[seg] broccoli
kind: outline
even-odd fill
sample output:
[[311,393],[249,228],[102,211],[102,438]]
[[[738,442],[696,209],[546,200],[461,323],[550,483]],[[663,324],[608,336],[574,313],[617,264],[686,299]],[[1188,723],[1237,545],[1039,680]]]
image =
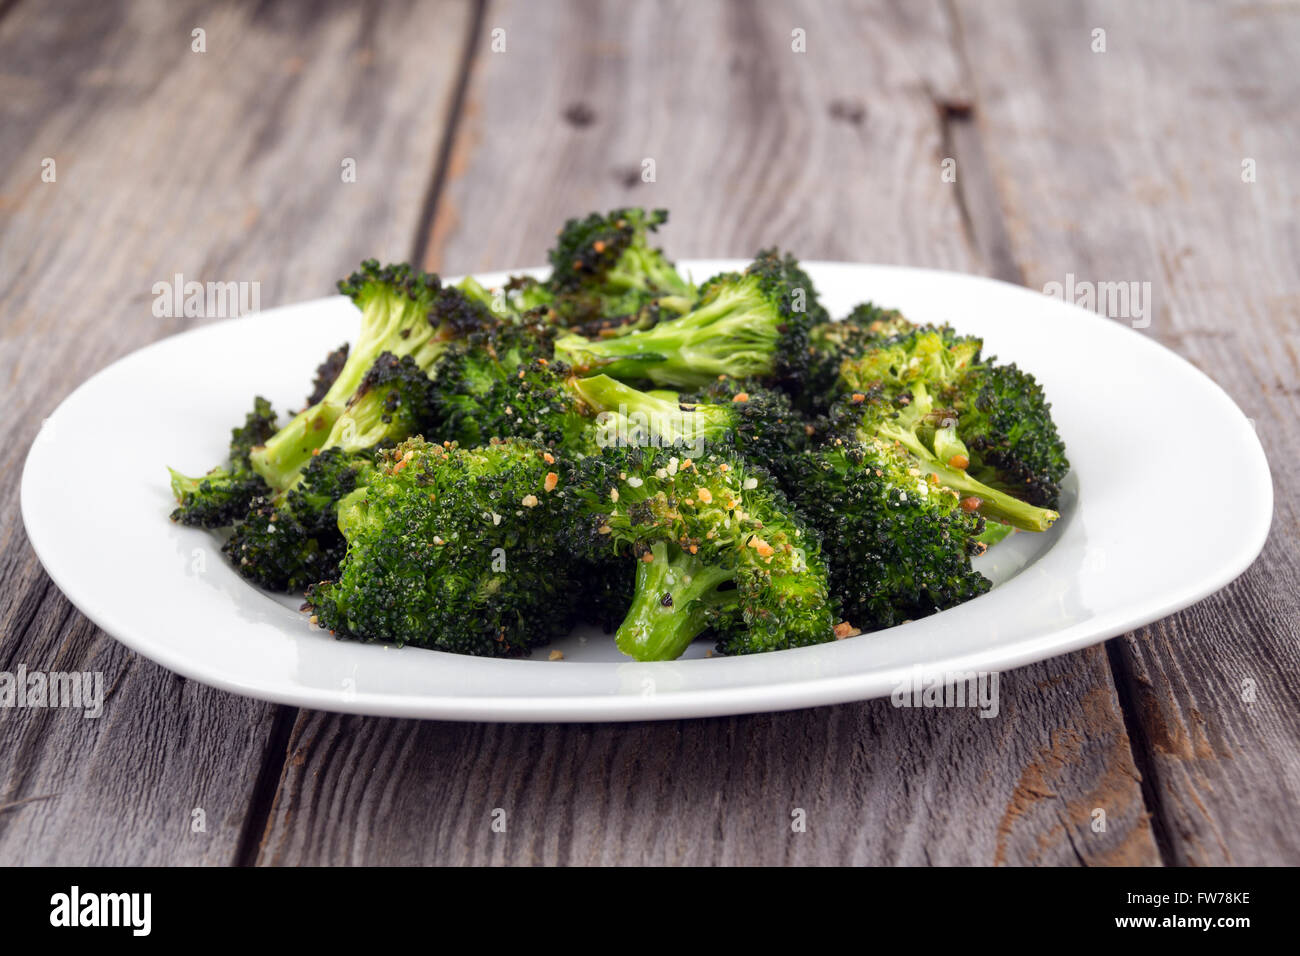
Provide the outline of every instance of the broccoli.
[[802,515],[821,532],[831,573],[831,588],[847,621],[860,630],[883,628],[957,605],[987,591],[991,583],[971,567],[970,558],[984,551],[985,520],[956,494],[922,472],[902,448],[874,437],[862,441],[834,442],[812,453],[790,459],[790,488]]
[[781,477],[781,464],[790,456],[808,449],[810,427],[793,410],[788,395],[756,384],[747,384],[724,378],[694,394],[642,392],[605,375],[569,379],[568,386],[597,416],[595,443],[602,448],[618,444],[689,448],[698,458],[709,444],[722,448],[731,448],[751,461],[767,467]]
[[489,338],[449,349],[435,367],[436,434],[470,448],[492,438],[523,437],[580,454],[591,448],[591,428],[593,412],[568,385],[570,370],[566,364],[551,359],[552,349],[547,328],[535,326],[505,326]]
[[411,355],[398,357],[389,352],[382,352],[366,372],[328,434],[319,446],[319,451],[337,448],[349,454],[395,443],[420,431],[434,420],[437,396],[433,380]]
[[513,654],[567,632],[573,620],[571,566],[557,553],[564,524],[569,465],[539,444],[517,440],[498,441],[472,450],[413,438],[376,455],[377,469],[366,484],[339,504],[339,526],[348,546],[335,579],[316,584],[307,593],[315,622],[343,636],[487,656]]
[[345,342],[337,348],[328,353],[325,359],[317,368],[313,382],[313,387],[305,403],[306,406],[313,406],[322,401],[346,364],[351,344]]
[[[299,413],[251,454],[252,467],[275,492],[290,487],[315,450],[327,447],[327,440],[339,440],[342,436],[334,430],[381,354],[388,353],[399,360],[408,356],[419,369],[427,372],[449,343],[497,321],[485,307],[454,288],[443,286],[437,276],[420,272],[407,265],[380,266],[376,260],[366,260],[359,271],[339,283],[339,289],[361,309],[361,331],[350,353],[321,400]],[[359,427],[356,435],[369,434],[367,427]]]
[[232,428],[228,466],[215,468],[201,477],[189,477],[169,468],[171,488],[179,506],[171,514],[172,520],[185,525],[209,528],[230,526],[243,515],[253,499],[269,490],[261,478],[251,468],[249,456],[254,447],[265,441],[275,430],[276,417],[269,402],[258,395],[254,401],[254,408],[246,416],[244,425]]
[[844,320],[820,322],[810,330],[809,363],[805,386],[795,398],[800,405],[814,411],[827,411],[826,398],[834,394],[842,363],[847,359],[855,359],[894,336],[905,333],[914,327],[896,310],[886,310],[867,302],[856,306]]
[[998,365],[990,360],[974,365],[958,386],[944,396],[944,400],[952,404],[957,416],[956,437],[964,444],[968,458],[967,473],[989,486],[1040,507],[1055,509],[1059,505],[1060,484],[1070,469],[1064,446],[1050,413],[1051,406],[1034,377],[1013,365]]
[[600,372],[621,380],[648,381],[658,385],[687,388],[705,386],[720,375],[797,381],[807,366],[809,328],[827,318],[809,279],[793,258],[767,249],[742,273],[728,273],[713,277],[701,288],[698,305],[681,317],[662,322],[650,329],[595,341],[572,333],[556,341],[556,355],[581,373]]
[[912,457],[916,467],[934,475],[944,485],[957,492],[982,513],[1025,530],[1044,531],[1058,518],[1057,512],[1027,503],[979,481],[965,470],[970,461],[968,448],[958,435],[958,411],[941,403],[959,394],[972,366],[978,361],[982,342],[975,338],[958,336],[947,329],[920,328],[896,337],[856,359],[845,360],[840,370],[841,387],[850,391],[831,411],[837,433],[860,439],[875,437],[902,445]]
[[[649,246],[649,235],[667,221],[667,211],[624,208],[567,221],[548,255],[553,271],[545,285],[552,298],[544,304],[555,310],[563,325],[635,315],[654,301],[676,313],[686,312],[695,299],[696,289],[676,271],[660,250]],[[533,290],[534,295],[523,298],[526,303],[543,304]]]
[[828,591],[828,573],[820,554],[818,539],[795,514],[767,474],[737,457],[713,454],[699,459],[681,458],[670,449],[617,446],[582,460],[574,493],[579,553],[596,556],[615,554],[636,565],[633,601],[615,635],[621,651],[639,660],[677,659],[694,639],[708,629],[716,635],[721,653],[741,654],[814,644],[834,639],[834,621]]
[[300,591],[335,574],[346,549],[338,524],[337,506],[340,501],[366,483],[373,470],[369,455],[349,455],[334,447],[312,458],[294,487],[273,500],[262,496],[254,500],[242,521],[236,525],[223,550],[241,576],[262,587],[277,591]]

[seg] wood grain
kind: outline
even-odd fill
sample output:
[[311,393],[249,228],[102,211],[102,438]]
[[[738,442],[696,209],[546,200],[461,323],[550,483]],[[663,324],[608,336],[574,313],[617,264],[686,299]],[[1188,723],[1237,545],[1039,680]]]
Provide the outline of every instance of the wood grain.
[[[886,700],[792,713],[654,724],[587,726],[458,725],[301,713],[258,863],[739,863],[1156,863],[1158,858],[1105,654],[1096,648],[1005,675],[1002,715],[985,721],[966,711],[896,710]],[[968,96],[947,13],[938,5],[624,4],[490,4],[425,262],[452,273],[540,262],[558,224],[573,213],[623,204],[666,206],[675,214],[663,238],[673,256],[744,255],[778,238],[806,258],[845,258],[988,271],[958,192],[939,177],[945,142],[944,107]],[[494,29],[505,29],[506,52],[493,53],[487,45]],[[805,29],[808,53],[791,51],[791,29]],[[656,182],[642,182],[639,163],[655,158]],[[806,811],[807,832],[792,830],[794,809]],[[505,811],[506,832],[492,831],[493,810]],[[1105,812],[1106,830],[1091,829],[1098,809]]]
[[[1300,174],[1300,81],[1293,64],[1300,41],[1300,10],[1291,5],[1082,3],[1066,8],[1022,2],[961,4],[959,18],[979,106],[978,118],[1014,256],[1031,288],[1074,274],[1078,280],[1150,282],[1155,309],[1147,333],[1181,354],[1216,380],[1254,421],[1274,471],[1274,528],[1262,556],[1239,580],[1202,603],[1121,639],[1115,657],[1168,858],[1173,863],[1295,864],[1300,857],[1300,836],[1290,824],[1300,803],[1300,574],[1300,484],[1288,464],[1300,455]],[[1106,52],[1094,52],[1092,30],[1105,29]],[[1255,161],[1256,180],[1243,182],[1243,160]]]
[[[862,864],[1148,864],[1156,859],[1133,764],[1100,648],[1003,676],[1000,716],[984,720],[971,711],[896,710],[887,700],[787,713],[664,723],[585,725],[507,725],[404,721],[302,712],[259,864],[624,864],[657,865]],[[1091,829],[1097,809],[1105,812],[1106,832]]]
[[[153,316],[151,287],[179,273],[198,281],[258,281],[263,307],[320,295],[364,255],[405,256],[413,243],[448,118],[472,11],[466,2],[414,4],[214,5],[195,3],[18,3],[0,18],[0,376],[5,385],[0,466],[0,670],[100,670],[109,693],[102,719],[63,710],[0,710],[0,863],[230,863],[237,858],[263,768],[279,766],[288,727],[276,733],[277,708],[189,683],[127,651],[74,611],[41,570],[25,539],[18,510],[18,479],[24,455],[44,416],[81,380],[126,352],[204,320]],[[341,162],[356,159],[357,182],[342,182]],[[206,53],[191,50],[193,29],[206,30]],[[55,160],[56,181],[41,181],[44,158]],[[205,811],[205,832],[191,827],[195,808]]]

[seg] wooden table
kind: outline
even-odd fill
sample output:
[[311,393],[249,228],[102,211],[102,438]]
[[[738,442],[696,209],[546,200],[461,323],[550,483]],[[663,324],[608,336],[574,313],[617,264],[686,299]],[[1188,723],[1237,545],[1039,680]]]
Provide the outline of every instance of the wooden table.
[[[779,863],[1172,864],[1300,862],[1300,659],[1297,591],[1300,424],[1300,8],[1294,4],[957,2],[809,4],[444,1],[373,4],[15,1],[0,4],[0,503],[0,670],[102,670],[109,698],[98,721],[57,710],[0,710],[0,863]],[[992,275],[1039,289],[1072,273],[1078,280],[1151,282],[1153,309],[1145,332],[1208,372],[1255,421],[1275,471],[1275,527],[1262,556],[1236,583],[1190,609],[1103,645],[1003,675],[1001,718],[981,721],[972,712],[896,710],[886,700],[771,715],[627,725],[489,725],[378,719],[299,710],[229,695],[177,677],[120,646],[76,612],[43,572],[25,539],[17,505],[21,462],[43,419],[80,381],[124,354],[204,320],[153,316],[151,286],[174,277],[259,282],[263,307],[322,295],[363,256],[411,260],[450,273],[537,264],[565,215],[628,203],[671,208],[665,244],[675,257],[743,256],[776,239],[806,258],[902,263]],[[1200,449],[1190,449],[1184,480],[1195,481]],[[493,809],[507,810],[507,832],[492,831]],[[805,809],[807,832],[792,831],[792,809]]]

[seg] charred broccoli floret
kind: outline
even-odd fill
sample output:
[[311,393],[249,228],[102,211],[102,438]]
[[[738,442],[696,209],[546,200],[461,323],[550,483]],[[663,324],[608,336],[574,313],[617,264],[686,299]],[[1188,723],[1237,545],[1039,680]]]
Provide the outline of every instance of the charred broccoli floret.
[[266,440],[275,430],[276,417],[269,402],[258,395],[254,401],[254,407],[246,416],[243,424],[232,429],[228,465],[214,469],[201,477],[188,477],[170,468],[170,485],[179,506],[170,514],[172,520],[185,525],[209,528],[227,527],[243,516],[252,500],[268,491],[266,484],[251,468],[249,456],[253,448]]
[[869,349],[877,346],[894,336],[911,330],[914,326],[896,310],[883,309],[867,301],[857,306],[842,320],[821,322],[810,330],[809,365],[804,387],[794,398],[799,406],[816,412],[825,412],[835,392],[841,366],[846,359],[856,359]]
[[1058,507],[1061,483],[1070,469],[1064,446],[1051,415],[1051,406],[1035,378],[1015,365],[996,365],[991,360],[975,365],[955,389],[944,396],[957,413],[956,434],[968,451],[967,473],[987,485],[1043,508]]
[[566,364],[547,357],[550,353],[549,341],[526,329],[509,329],[489,342],[449,350],[436,368],[438,422],[434,433],[469,447],[493,438],[525,438],[580,454],[591,448],[593,411],[569,385],[570,371]]
[[734,378],[797,379],[806,368],[810,327],[827,318],[817,299],[812,283],[793,258],[767,249],[742,273],[729,273],[713,277],[701,288],[698,304],[685,315],[627,335],[595,340],[572,334],[558,339],[555,354],[583,374],[596,371],[624,381],[649,381],[658,385],[686,388],[705,386],[722,374]]
[[369,455],[349,455],[335,447],[312,458],[294,487],[274,499],[264,497],[255,499],[243,520],[238,524],[222,549],[241,576],[258,585],[274,591],[303,591],[310,585],[334,576],[344,555],[345,543],[338,526],[337,504],[367,481],[373,470]]
[[385,352],[380,354],[360,382],[318,450],[323,451],[336,448],[351,454],[394,443],[421,431],[435,419],[437,394],[433,380],[411,355],[398,356]]
[[[277,492],[291,485],[314,451],[327,447],[327,441],[340,436],[334,430],[381,354],[387,353],[399,360],[407,357],[426,374],[449,343],[496,321],[487,309],[458,290],[441,284],[437,276],[420,272],[405,264],[382,266],[374,260],[366,260],[359,271],[339,283],[339,289],[361,309],[361,329],[348,357],[320,401],[305,409],[251,454],[252,467]],[[404,436],[390,435],[394,441]]]
[[568,465],[539,444],[511,439],[472,449],[432,444],[415,437],[377,455],[377,469],[366,485],[339,504],[339,525],[348,548],[335,580],[312,586],[307,597],[317,623],[343,636],[487,656],[508,655],[566,633],[573,621],[570,565],[557,554],[564,520]]
[[978,361],[982,342],[975,338],[956,336],[951,330],[918,328],[841,365],[840,384],[848,393],[831,412],[838,434],[859,439],[874,437],[902,446],[913,458],[915,467],[935,475],[942,484],[954,490],[982,513],[1025,530],[1044,531],[1058,518],[1057,512],[1030,504],[980,481],[967,472],[970,452],[958,434],[958,409],[943,402],[959,394],[972,366]]
[[[667,221],[667,210],[649,211],[637,208],[624,208],[567,221],[548,255],[553,271],[545,286],[551,297],[545,304],[556,311],[562,324],[569,325],[633,315],[655,301],[677,313],[685,312],[694,301],[696,289],[682,277],[661,250],[650,246],[650,234]],[[538,306],[545,297],[534,294],[524,301]]]
[[718,637],[720,652],[740,654],[800,646],[832,640],[835,632],[826,571],[816,535],[796,517],[770,477],[738,457],[712,454],[699,459],[683,458],[671,450],[621,446],[606,449],[580,463],[581,476],[574,489],[581,551],[591,554],[618,554],[637,566],[632,603],[615,636],[621,651],[639,660],[670,660],[679,657],[693,640],[708,629]]
[[305,403],[306,406],[312,406],[322,401],[346,364],[350,348],[349,342],[342,345],[328,353],[326,357],[318,367],[313,380],[313,387]]
[[785,459],[808,449],[810,426],[794,411],[786,394],[755,384],[746,384],[730,379],[715,381],[707,388],[691,394],[643,392],[607,376],[599,375],[570,380],[568,385],[597,415],[595,440],[598,446],[635,445],[688,449],[697,459],[707,450],[732,450],[780,476]]
[[917,467],[910,455],[891,443],[872,438],[863,441],[834,443],[810,454],[791,459],[790,487],[802,514],[821,532],[830,569],[832,594],[840,601],[842,616],[857,629],[869,630],[887,627],[959,604],[987,591],[991,583],[971,567],[971,558],[986,549],[979,539],[986,525],[982,517],[960,501],[958,496]]

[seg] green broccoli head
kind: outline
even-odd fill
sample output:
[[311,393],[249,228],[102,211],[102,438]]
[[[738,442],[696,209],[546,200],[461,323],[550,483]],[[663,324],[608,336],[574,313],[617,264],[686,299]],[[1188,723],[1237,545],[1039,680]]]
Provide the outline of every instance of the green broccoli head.
[[366,373],[318,450],[323,451],[337,448],[349,454],[393,444],[425,429],[435,421],[436,395],[434,382],[409,354],[399,357],[384,351]]
[[170,468],[170,486],[179,506],[171,514],[172,521],[189,526],[208,528],[226,527],[243,517],[253,499],[270,491],[263,480],[252,470],[249,459],[252,450],[276,431],[276,417],[268,400],[258,395],[243,424],[232,429],[227,466],[216,468],[199,477],[190,477]]
[[269,490],[260,477],[252,472],[235,468],[219,467],[200,477],[185,476],[174,469],[169,469],[171,489],[178,505],[170,514],[171,520],[183,525],[212,529],[230,526],[244,515],[253,500]]
[[568,386],[569,366],[550,358],[549,340],[534,334],[511,334],[486,347],[469,347],[449,352],[436,370],[439,423],[434,432],[468,447],[496,438],[524,438],[580,454],[591,447],[594,411]]
[[251,454],[252,467],[274,491],[284,490],[294,482],[314,451],[323,449],[377,360],[386,352],[398,360],[406,357],[427,374],[449,343],[467,337],[498,322],[489,309],[460,290],[442,284],[436,275],[423,273],[405,264],[381,266],[374,260],[366,260],[358,271],[339,283],[339,291],[350,297],[361,311],[361,329],[344,362],[321,399],[301,412]]
[[[308,395],[305,405],[312,406],[322,401],[346,364],[351,345],[345,342],[337,348],[329,352],[317,368],[313,381],[312,392]],[[270,434],[275,434],[273,429]]]
[[594,441],[599,448],[620,445],[678,448],[699,459],[707,450],[733,451],[779,475],[784,459],[807,449],[811,427],[793,409],[787,395],[754,383],[748,384],[729,379],[716,380],[708,388],[689,394],[641,391],[604,375],[569,379],[568,386],[596,416]]
[[858,358],[869,349],[879,346],[890,339],[912,331],[915,327],[896,310],[886,310],[868,302],[856,306],[844,320],[818,322],[810,331],[808,371],[801,390],[793,396],[797,405],[811,412],[826,412],[830,398],[837,390],[840,369],[845,360]]
[[871,438],[862,441],[838,442],[793,460],[790,486],[802,513],[821,532],[831,571],[831,588],[847,621],[857,629],[871,630],[890,626],[959,604],[987,591],[991,583],[971,567],[971,558],[985,550],[979,539],[985,520],[956,494],[914,464],[911,457],[895,445]]
[[968,474],[986,484],[1042,508],[1058,507],[1061,483],[1070,469],[1064,446],[1050,412],[1051,406],[1034,377],[1013,365],[982,363],[973,367],[950,398],[956,413],[956,434],[969,451]]
[[334,576],[345,553],[345,543],[338,526],[338,503],[366,482],[373,471],[370,455],[350,455],[334,447],[313,457],[292,489],[274,498],[256,498],[241,522],[236,525],[223,550],[237,571],[250,582],[273,591],[302,591],[312,584]]
[[650,234],[668,220],[666,210],[647,211],[639,208],[622,208],[603,214],[593,213],[584,218],[567,220],[548,256],[553,270],[546,286],[552,297],[544,304],[554,311],[560,324],[570,326],[613,317],[634,315],[652,302],[669,300],[677,312],[685,311],[695,298],[695,288],[678,273],[662,251],[650,246]]
[[698,304],[686,314],[643,331],[597,340],[571,334],[557,340],[556,354],[583,374],[598,372],[629,382],[648,381],[658,385],[685,388],[703,387],[719,376],[797,381],[807,368],[809,328],[827,318],[810,280],[792,257],[767,249],[742,273],[729,273],[713,277],[701,288]]
[[582,460],[574,493],[579,554],[618,555],[636,564],[636,577],[631,605],[615,636],[621,651],[640,660],[676,659],[696,637],[707,630],[717,635],[723,653],[749,653],[820,643],[834,638],[834,622],[828,592],[828,575],[815,534],[803,525],[768,475],[738,457],[714,454],[691,460],[667,449],[617,446]]
[[831,408],[831,431],[842,438],[862,440],[874,437],[905,448],[917,467],[935,476],[940,482],[970,500],[985,515],[1024,530],[1042,531],[1051,526],[1059,515],[1055,511],[1037,506],[985,483],[968,471],[972,453],[960,434],[960,405],[980,359],[981,340],[957,335],[948,328],[921,327],[892,338],[841,365],[840,382],[843,397]]
[[570,470],[566,462],[537,443],[511,439],[471,449],[413,438],[377,455],[378,468],[365,487],[346,498],[339,508],[339,526],[347,542],[347,553],[334,580],[312,586],[307,597],[317,623],[343,636],[487,656],[510,655],[565,633],[572,624],[570,564],[560,551]]

